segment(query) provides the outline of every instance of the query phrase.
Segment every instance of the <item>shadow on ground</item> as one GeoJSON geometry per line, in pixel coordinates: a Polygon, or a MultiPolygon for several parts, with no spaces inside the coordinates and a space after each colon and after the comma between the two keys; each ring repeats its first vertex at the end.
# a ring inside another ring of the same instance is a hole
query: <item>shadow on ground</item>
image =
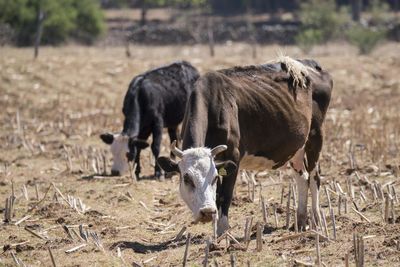
{"type": "MultiPolygon", "coordinates": [[[[114,250],[118,247],[121,249],[132,249],[136,253],[146,254],[147,253],[159,252],[168,249],[180,247],[186,245],[187,236],[182,236],[179,240],[173,239],[159,243],[151,244],[134,241],[119,241],[115,243],[110,246],[110,250],[114,250]]],[[[200,244],[205,242],[204,235],[200,234],[191,238],[191,244],[200,244]]]]}

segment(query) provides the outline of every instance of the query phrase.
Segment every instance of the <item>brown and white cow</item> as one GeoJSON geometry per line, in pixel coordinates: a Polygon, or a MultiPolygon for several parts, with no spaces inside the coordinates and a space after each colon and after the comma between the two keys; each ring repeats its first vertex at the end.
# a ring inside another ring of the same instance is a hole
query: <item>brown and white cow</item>
{"type": "Polygon", "coordinates": [[[295,171],[298,191],[298,229],[305,229],[307,218],[307,204],[308,188],[311,187],[313,215],[319,216],[319,176],[314,174],[322,145],[322,124],[329,104],[333,82],[330,75],[313,60],[300,61],[281,56],[276,63],[258,66],[238,67],[207,73],[199,79],[189,101],[186,111],[183,128],[183,150],[178,149],[173,142],[171,146],[172,152],[181,160],[177,163],[168,158],[160,157],[157,162],[166,172],[180,172],[180,194],[193,213],[195,221],[208,222],[214,214],[218,217],[217,231],[220,236],[228,227],[228,212],[239,167],[254,170],[279,168],[289,162],[295,171]],[[223,167],[226,174],[219,182],[219,170],[223,167]]]}

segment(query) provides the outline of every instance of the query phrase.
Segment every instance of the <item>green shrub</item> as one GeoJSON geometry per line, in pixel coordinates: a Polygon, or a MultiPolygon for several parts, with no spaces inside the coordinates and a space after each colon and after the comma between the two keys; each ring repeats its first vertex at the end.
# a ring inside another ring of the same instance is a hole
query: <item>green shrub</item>
{"type": "Polygon", "coordinates": [[[84,0],[86,1],[78,0],[74,0],[74,8],[78,11],[76,19],[76,25],[78,25],[72,35],[79,40],[89,44],[93,42],[97,37],[101,35],[105,32],[105,28],[104,17],[102,12],[97,3],[92,0],[84,0]]]}
{"type": "Polygon", "coordinates": [[[316,29],[304,29],[296,36],[295,40],[298,45],[302,50],[303,51],[308,54],[312,49],[314,46],[322,42],[322,33],[320,30],[316,29]]]}
{"type": "Polygon", "coordinates": [[[347,31],[347,37],[350,42],[354,45],[358,47],[360,54],[368,54],[385,38],[386,32],[378,28],[374,28],[374,29],[361,26],[362,25],[356,25],[352,27],[347,31]]]}
{"type": "Polygon", "coordinates": [[[369,54],[380,42],[386,38],[387,30],[385,25],[388,21],[388,14],[389,6],[385,3],[381,1],[377,0],[372,0],[369,10],[367,10],[370,15],[369,23],[368,27],[367,25],[354,24],[346,31],[346,35],[349,42],[354,45],[358,48],[360,54],[369,54]]]}
{"type": "Polygon", "coordinates": [[[300,48],[305,52],[309,52],[314,45],[325,43],[330,40],[339,36],[343,27],[349,20],[347,9],[343,9],[337,12],[336,5],[334,0],[310,0],[301,4],[299,13],[301,24],[300,32],[295,39],[300,48]]]}
{"type": "Polygon", "coordinates": [[[19,45],[32,45],[36,33],[37,21],[37,16],[40,5],[44,14],[42,43],[47,44],[58,44],[67,40],[68,37],[74,37],[79,41],[90,42],[100,35],[104,32],[104,21],[102,12],[96,0],[0,0],[0,23],[9,24],[16,32],[16,43],[19,45]]]}

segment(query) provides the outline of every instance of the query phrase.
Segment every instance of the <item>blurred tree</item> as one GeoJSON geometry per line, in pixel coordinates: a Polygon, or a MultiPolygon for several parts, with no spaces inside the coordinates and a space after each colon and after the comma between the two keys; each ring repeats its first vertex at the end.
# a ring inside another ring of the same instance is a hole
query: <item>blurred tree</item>
{"type": "Polygon", "coordinates": [[[79,41],[90,43],[97,37],[104,32],[105,28],[104,20],[102,12],[96,0],[0,0],[0,23],[5,23],[10,25],[16,32],[16,43],[19,45],[32,45],[38,32],[38,10],[41,10],[43,19],[42,22],[42,42],[46,44],[58,44],[64,41],[69,37],[74,37],[79,41]]]}
{"type": "Polygon", "coordinates": [[[388,4],[380,0],[370,0],[370,7],[366,10],[370,13],[371,17],[367,25],[359,23],[353,23],[350,28],[346,31],[346,35],[349,42],[358,47],[360,54],[368,54],[373,51],[374,48],[385,39],[388,31],[386,25],[390,20],[390,16],[388,16],[389,6],[388,4]]]}
{"type": "Polygon", "coordinates": [[[336,8],[336,4],[334,0],[309,0],[301,4],[299,15],[302,25],[299,33],[296,37],[296,42],[304,52],[309,52],[314,45],[318,44],[325,43],[338,35],[343,27],[349,20],[346,9],[341,12],[337,12],[336,8]]]}
{"type": "Polygon", "coordinates": [[[360,17],[362,8],[362,0],[351,0],[352,19],[352,20],[357,22],[360,21],[360,17]]]}

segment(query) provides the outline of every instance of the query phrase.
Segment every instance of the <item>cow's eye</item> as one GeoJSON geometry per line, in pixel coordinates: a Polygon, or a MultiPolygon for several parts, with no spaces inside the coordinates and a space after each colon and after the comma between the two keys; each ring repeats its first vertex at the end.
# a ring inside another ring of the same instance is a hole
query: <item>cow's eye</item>
{"type": "Polygon", "coordinates": [[[189,186],[193,188],[195,187],[195,185],[193,181],[189,175],[187,174],[186,173],[183,177],[183,178],[185,185],[189,186]]]}

